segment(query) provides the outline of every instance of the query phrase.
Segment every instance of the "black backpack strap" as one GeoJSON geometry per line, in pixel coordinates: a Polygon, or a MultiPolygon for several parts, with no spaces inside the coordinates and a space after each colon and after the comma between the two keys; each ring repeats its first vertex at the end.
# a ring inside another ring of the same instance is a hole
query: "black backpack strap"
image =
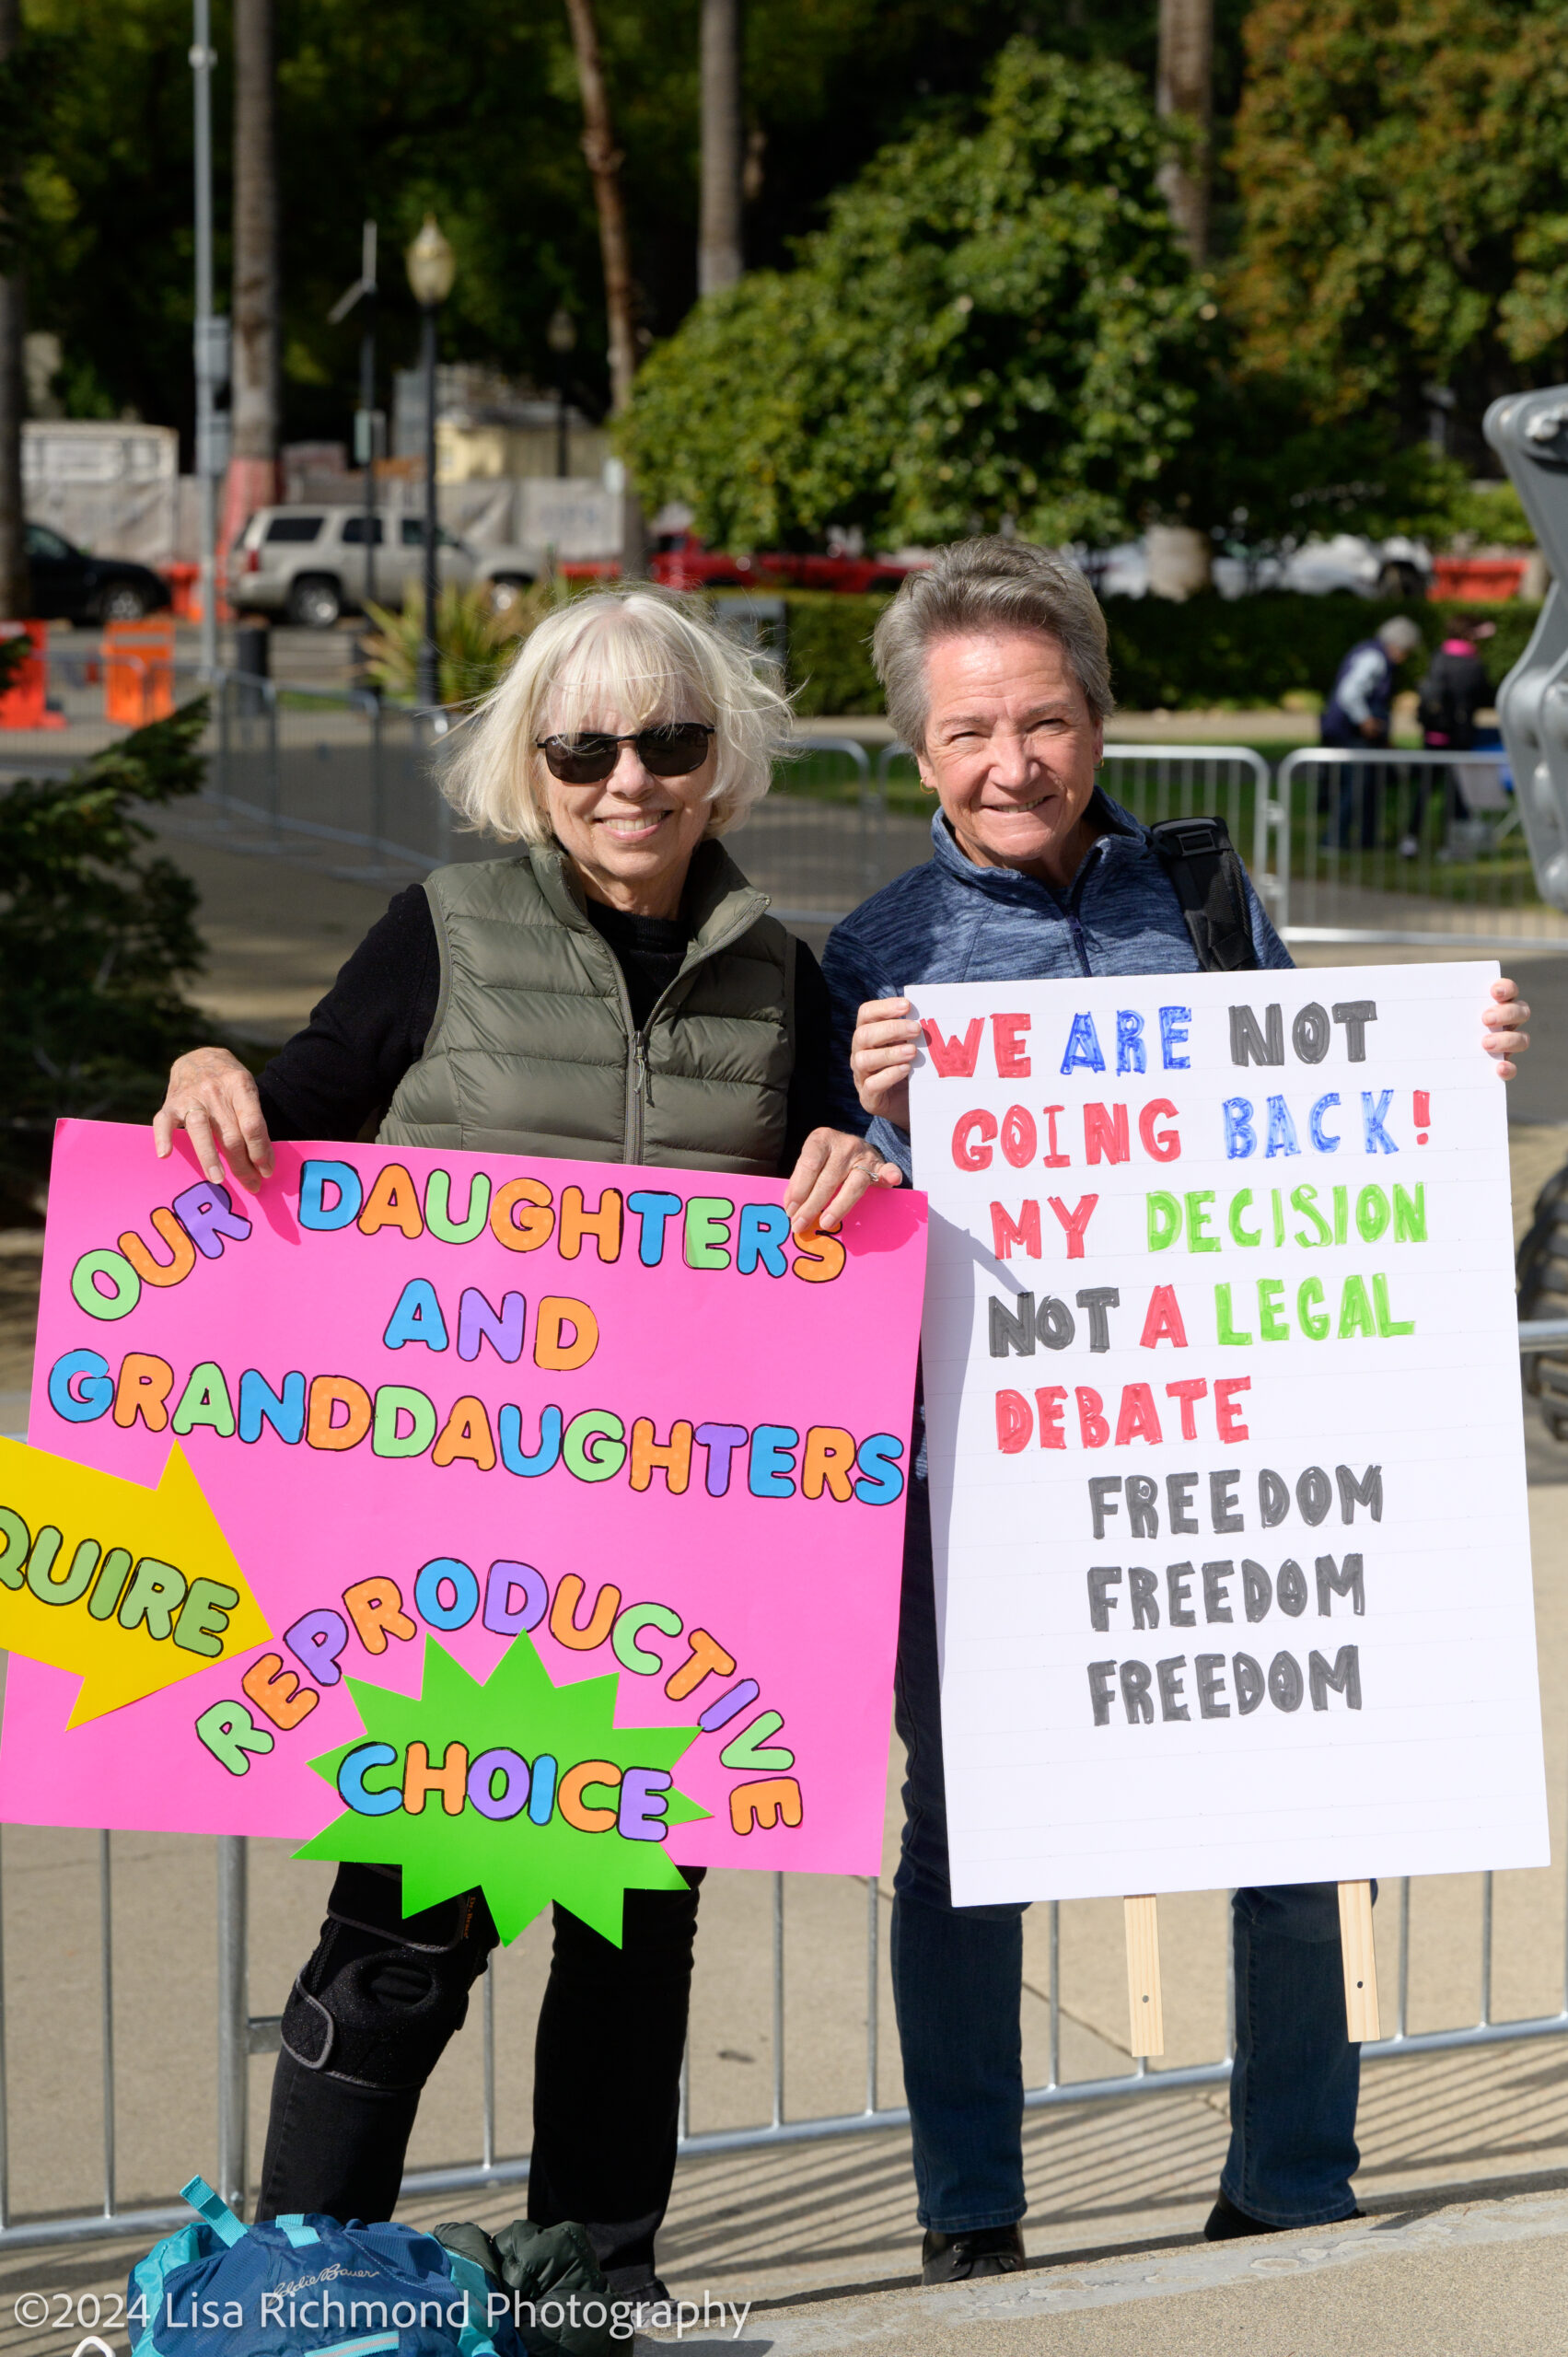
{"type": "Polygon", "coordinates": [[[1149,829],[1149,840],[1177,895],[1202,970],[1227,972],[1257,969],[1259,961],[1251,930],[1245,870],[1232,844],[1224,820],[1213,815],[1166,820],[1149,829]]]}

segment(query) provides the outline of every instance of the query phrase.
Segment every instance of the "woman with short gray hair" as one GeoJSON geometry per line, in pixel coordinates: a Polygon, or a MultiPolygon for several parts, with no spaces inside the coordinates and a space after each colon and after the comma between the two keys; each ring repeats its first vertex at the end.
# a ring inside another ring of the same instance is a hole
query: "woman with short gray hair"
{"type": "MultiPolygon", "coordinates": [[[[879,621],[873,645],[890,714],[935,799],[932,858],[873,896],[833,931],[823,963],[833,1001],[839,1118],[868,1120],[871,1143],[910,1172],[908,1081],[920,1033],[905,990],[922,983],[1195,971],[1203,964],[1283,968],[1293,962],[1244,878],[1225,944],[1187,916],[1175,877],[1148,831],[1096,784],[1110,691],[1105,621],[1087,582],[1064,557],[1014,540],[978,538],[948,548],[904,585],[879,621]]],[[[892,1966],[928,2283],[1010,2271],[1022,2265],[1021,1906],[953,1907],[949,1889],[930,1518],[923,1438],[917,1429],[908,1502],[896,1716],[908,1755],[903,1845],[895,1882],[892,1966]]],[[[1335,1887],[1314,1886],[1237,1891],[1234,1903],[1237,2046],[1230,2090],[1234,2136],[1206,2232],[1213,2239],[1352,2217],[1359,2050],[1346,2042],[1335,1887]]],[[[1512,982],[1499,982],[1482,1019],[1484,1044],[1510,1078],[1527,1015],[1512,982]]]]}
{"type": "Polygon", "coordinates": [[[1102,609],[1084,572],[1069,557],[1025,543],[996,539],[957,543],[939,552],[929,567],[912,574],[878,620],[873,639],[874,664],[884,689],[888,716],[899,738],[914,749],[924,747],[930,695],[927,652],[937,641],[974,634],[1020,632],[1046,634],[1059,645],[1094,720],[1102,725],[1113,707],[1107,628],[1102,609]]]}

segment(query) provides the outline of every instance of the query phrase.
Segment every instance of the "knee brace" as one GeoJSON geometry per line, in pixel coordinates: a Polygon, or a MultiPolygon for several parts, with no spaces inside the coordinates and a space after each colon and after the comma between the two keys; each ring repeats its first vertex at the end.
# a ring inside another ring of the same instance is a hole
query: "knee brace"
{"type": "Polygon", "coordinates": [[[350,1864],[339,1870],[319,1945],[295,1983],[282,2022],[282,2046],[302,2067],[344,2082],[387,2092],[420,2088],[466,2016],[469,1992],[497,1937],[488,1909],[478,1893],[466,1894],[406,1919],[401,1914],[399,1870],[350,1864]]]}

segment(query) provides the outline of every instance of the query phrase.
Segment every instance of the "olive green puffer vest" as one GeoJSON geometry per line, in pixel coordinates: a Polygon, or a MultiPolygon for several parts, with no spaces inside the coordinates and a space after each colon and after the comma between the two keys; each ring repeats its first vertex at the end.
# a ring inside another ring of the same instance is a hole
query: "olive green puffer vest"
{"type": "Polygon", "coordinates": [[[422,1056],[400,1082],[377,1136],[385,1144],[697,1167],[738,1174],[775,1175],[781,1167],[794,1052],[794,942],[716,842],[694,853],[684,903],[694,932],[682,967],[637,1034],[619,963],[574,896],[559,845],[535,846],[525,857],[439,868],[425,882],[440,951],[439,1003],[422,1056]]]}

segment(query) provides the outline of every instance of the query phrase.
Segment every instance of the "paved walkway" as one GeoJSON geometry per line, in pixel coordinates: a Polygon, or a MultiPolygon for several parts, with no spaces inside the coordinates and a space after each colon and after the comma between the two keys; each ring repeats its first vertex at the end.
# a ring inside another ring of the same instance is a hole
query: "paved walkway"
{"type": "MultiPolygon", "coordinates": [[[[912,2282],[908,2252],[894,2280],[789,2288],[764,2274],[668,2271],[672,2311],[646,2313],[635,2350],[676,2346],[711,2357],[728,2348],[751,2357],[826,2357],[830,2351],[884,2351],[904,2357],[1531,2357],[1562,2349],[1562,2285],[1568,2260],[1568,2176],[1561,2172],[1514,2191],[1490,2187],[1374,2204],[1358,2223],[1207,2247],[1192,2230],[1158,2232],[1132,2218],[1120,2241],[1035,2253],[1023,2273],[929,2292],[912,2282]]],[[[81,2333],[98,2326],[118,2357],[128,2337],[107,2323],[136,2247],[98,2242],[71,2250],[0,2258],[0,2357],[71,2357],[81,2333]],[[52,2322],[34,2323],[41,2302],[52,2322]]],[[[795,2203],[785,2231],[805,2239],[832,2203],[854,2193],[848,2169],[819,2169],[807,2197],[795,2203]]],[[[769,2226],[751,2206],[760,2189],[743,2175],[731,2189],[731,2210],[769,2226]]]]}

